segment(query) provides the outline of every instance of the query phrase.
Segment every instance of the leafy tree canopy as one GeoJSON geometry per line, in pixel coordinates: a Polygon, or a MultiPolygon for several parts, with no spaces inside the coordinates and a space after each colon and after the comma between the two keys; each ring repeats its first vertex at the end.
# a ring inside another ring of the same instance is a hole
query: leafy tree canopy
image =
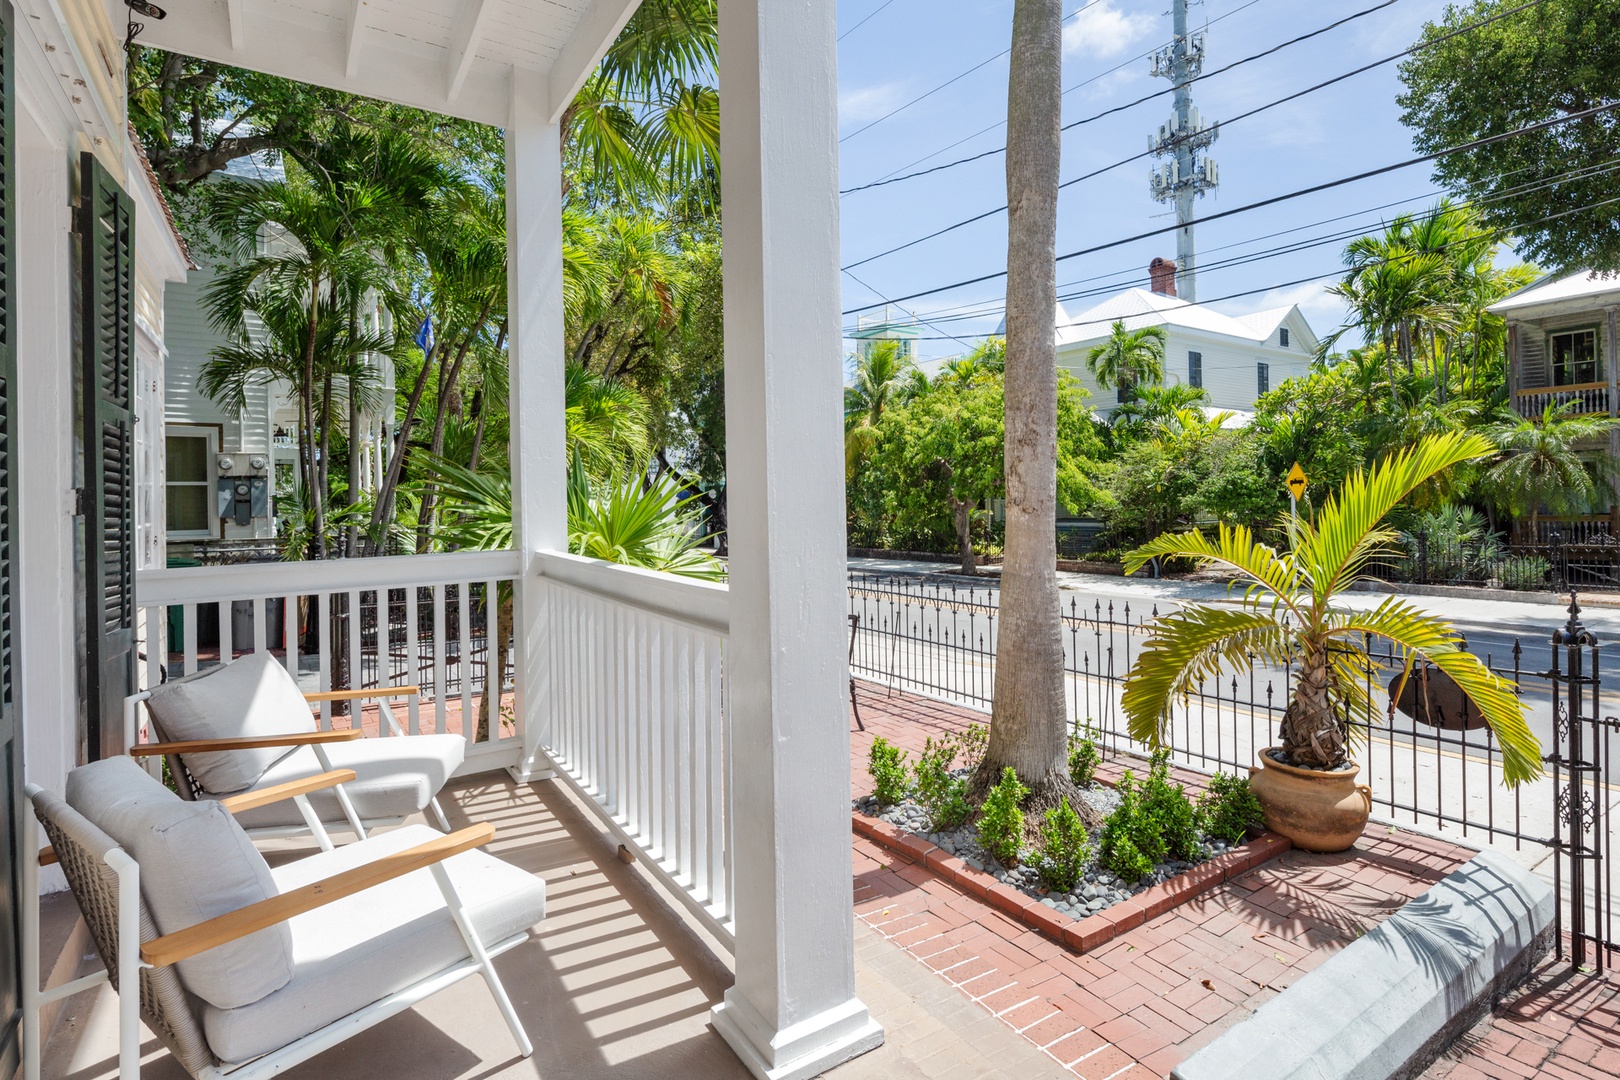
{"type": "MultiPolygon", "coordinates": [[[[1462,26],[1521,5],[1519,0],[1477,0],[1447,8],[1444,18],[1424,28],[1423,40],[1437,43],[1414,54],[1400,69],[1407,90],[1398,99],[1418,150],[1430,153],[1620,100],[1620,0],[1549,0],[1444,41],[1438,39],[1462,26]]],[[[1521,238],[1521,253],[1553,267],[1620,270],[1620,219],[1612,201],[1620,197],[1620,179],[1603,165],[1620,156],[1620,115],[1607,113],[1443,157],[1436,164],[1437,179],[1457,193],[1474,200],[1487,226],[1521,238]]]]}

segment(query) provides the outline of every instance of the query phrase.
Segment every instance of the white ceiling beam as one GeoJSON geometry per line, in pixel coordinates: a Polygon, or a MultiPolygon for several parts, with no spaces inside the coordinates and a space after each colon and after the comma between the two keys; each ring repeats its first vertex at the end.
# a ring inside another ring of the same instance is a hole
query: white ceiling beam
{"type": "Polygon", "coordinates": [[[561,49],[547,76],[548,115],[550,123],[556,123],[595,68],[636,9],[641,0],[594,0],[582,14],[574,32],[561,49]]]}
{"type": "Polygon", "coordinates": [[[359,58],[363,36],[362,13],[366,0],[353,0],[350,16],[347,27],[345,75],[352,80],[358,75],[359,58]]]}
{"type": "Polygon", "coordinates": [[[339,19],[324,19],[325,33],[311,19],[296,19],[298,8],[251,2],[253,29],[240,53],[232,49],[225,19],[197,20],[175,18],[149,23],[141,42],[156,48],[488,124],[503,126],[508,122],[512,103],[508,72],[488,65],[472,67],[454,103],[445,98],[443,80],[422,73],[437,70],[444,54],[442,46],[395,40],[395,35],[374,32],[369,24],[364,31],[366,63],[363,74],[347,75],[348,36],[339,19]]]}
{"type": "Polygon", "coordinates": [[[453,31],[447,59],[446,98],[453,101],[459,94],[478,51],[492,3],[487,0],[462,0],[453,31]]]}
{"type": "Polygon", "coordinates": [[[239,52],[243,49],[245,41],[245,0],[227,0],[226,7],[231,47],[234,52],[239,52]]]}

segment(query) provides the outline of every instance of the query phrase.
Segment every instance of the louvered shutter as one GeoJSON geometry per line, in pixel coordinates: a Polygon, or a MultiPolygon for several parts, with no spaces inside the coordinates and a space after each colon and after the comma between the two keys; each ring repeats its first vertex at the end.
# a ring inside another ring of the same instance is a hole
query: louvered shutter
{"type": "Polygon", "coordinates": [[[122,752],[122,701],[135,690],[134,605],[133,316],[134,212],[131,198],[89,152],[83,154],[79,226],[81,246],[84,451],[84,477],[88,748],[91,756],[113,756],[122,752]]]}
{"type": "Polygon", "coordinates": [[[13,8],[7,0],[0,0],[0,151],[0,299],[0,787],[3,791],[6,819],[0,835],[0,949],[0,1076],[12,1076],[18,1065],[20,1052],[21,989],[19,907],[19,851],[30,847],[20,842],[25,823],[19,721],[15,701],[15,534],[17,515],[15,484],[15,301],[14,288],[15,180],[13,8]]]}

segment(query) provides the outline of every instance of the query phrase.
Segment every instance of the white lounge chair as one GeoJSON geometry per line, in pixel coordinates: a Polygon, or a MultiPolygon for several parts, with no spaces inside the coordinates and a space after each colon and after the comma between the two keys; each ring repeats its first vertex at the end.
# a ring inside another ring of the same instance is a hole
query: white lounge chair
{"type": "MultiPolygon", "coordinates": [[[[26,790],[52,844],[40,857],[62,865],[119,999],[119,1077],[138,1080],[142,1019],[197,1080],[256,1080],[278,1074],[475,973],[483,976],[524,1058],[533,1050],[490,959],[522,943],[545,912],[544,881],[476,849],[494,838],[494,827],[485,823],[444,836],[424,825],[413,825],[271,869],[231,814],[325,790],[353,775],[345,770],[213,802],[185,802],[125,757],[80,767],[69,775],[66,800],[31,784],[26,790]]],[[[42,995],[42,1002],[87,988],[89,977],[42,995]]]]}
{"type": "MultiPolygon", "coordinates": [[[[324,824],[346,822],[363,839],[370,828],[401,823],[414,814],[430,808],[442,831],[451,828],[436,796],[464,760],[466,740],[455,734],[405,735],[385,702],[379,709],[380,723],[389,734],[366,740],[358,728],[320,732],[310,709],[313,701],[341,698],[353,701],[413,696],[419,692],[413,685],[305,695],[275,656],[260,651],[131,696],[125,703],[126,744],[136,757],[166,756],[181,797],[190,800],[219,799],[345,768],[357,774],[353,782],[312,794],[308,804],[324,824]],[[139,712],[143,705],[156,742],[139,744],[139,712]]],[[[312,829],[304,808],[284,801],[241,812],[240,824],[255,836],[285,835],[312,829]]],[[[320,830],[314,830],[323,847],[328,846],[320,830]]]]}

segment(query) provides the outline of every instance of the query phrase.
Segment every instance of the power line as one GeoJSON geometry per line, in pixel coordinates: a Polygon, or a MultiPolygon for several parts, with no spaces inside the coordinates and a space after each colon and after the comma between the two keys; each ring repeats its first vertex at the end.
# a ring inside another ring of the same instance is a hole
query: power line
{"type": "MultiPolygon", "coordinates": [[[[1366,179],[1461,152],[1468,151],[1565,123],[1586,119],[1620,108],[1620,100],[1498,134],[1477,139],[1457,146],[1297,190],[1206,216],[1200,220],[1204,222],[1218,220],[1366,179]]],[[[1180,225],[1170,225],[1056,256],[1059,262],[1175,231],[1180,225]]],[[[1007,276],[1004,270],[897,298],[896,303],[1007,276]]],[[[843,311],[843,315],[853,314],[878,305],[869,305],[843,311]]]]}
{"type": "Polygon", "coordinates": [[[840,42],[853,33],[866,23],[893,3],[895,0],[885,0],[882,4],[842,34],[838,35],[836,40],[840,42]]]}
{"type": "MultiPolygon", "coordinates": [[[[868,123],[838,140],[840,144],[889,119],[900,112],[912,106],[1011,53],[1010,47],[986,59],[868,123]]],[[[1064,17],[1063,22],[1068,22],[1086,10],[1106,0],[1089,0],[1084,5],[1064,17]]]]}
{"type": "MultiPolygon", "coordinates": [[[[1226,269],[1308,249],[1363,234],[1365,228],[1356,228],[1337,234],[1289,244],[1233,257],[1211,265],[1210,269],[1226,269]]],[[[1558,178],[1537,181],[1507,189],[1490,198],[1458,205],[1472,205],[1509,198],[1516,194],[1547,188],[1571,180],[1620,171],[1620,156],[1558,178]]],[[[1004,300],[979,302],[930,314],[928,325],[941,330],[939,323],[975,320],[997,315],[1004,310],[1004,300]]],[[[1061,302],[1108,294],[1118,290],[1124,282],[1116,283],[1073,292],[1058,292],[1057,299],[1061,302]]],[[[1285,232],[1298,231],[1331,221],[1373,212],[1384,207],[1375,207],[1336,218],[1307,224],[1285,232]]],[[[1589,205],[1520,224],[1514,228],[1522,228],[1593,207],[1589,205]]],[[[1060,291],[1075,285],[1132,272],[1115,271],[1059,286],[1060,291]]],[[[1394,205],[1429,196],[1418,196],[1386,205],[1394,205]]],[[[1501,174],[1505,176],[1526,170],[1522,168],[1501,174]]],[[[1252,240],[1226,246],[1235,247],[1252,240]]]]}
{"type": "MultiPolygon", "coordinates": [[[[1216,125],[1219,128],[1256,115],[1412,54],[1516,13],[1541,4],[1547,0],[1531,0],[1521,6],[1493,15],[1429,41],[1420,42],[1401,52],[1344,73],[1250,110],[1216,125]]],[[[849,264],[851,269],[895,253],[1004,212],[1008,208],[1004,205],[973,216],[925,235],[849,264]]],[[[1060,190],[1149,156],[1155,151],[1150,150],[1137,153],[1059,184],[1060,190]]]]}
{"type": "MultiPolygon", "coordinates": [[[[1329,32],[1357,19],[1367,16],[1394,4],[1400,0],[1384,0],[1380,3],[1340,19],[1334,22],[1218,68],[1201,74],[1183,84],[1188,86],[1274,54],[1284,49],[1329,32]]],[[[907,174],[879,180],[839,191],[841,195],[872,189],[935,173],[1005,152],[1004,146],[907,174]]],[[[1060,130],[1067,131],[1174,93],[1178,87],[1172,86],[1063,125],[1060,130]]]]}
{"type": "MultiPolygon", "coordinates": [[[[908,309],[896,302],[893,305],[912,318],[917,324],[929,326],[938,331],[947,338],[954,340],[965,346],[970,344],[962,338],[951,334],[933,322],[916,314],[913,310],[908,309]]],[[[842,271],[849,277],[881,299],[883,294],[866,282],[849,271],[842,271]]],[[[891,302],[885,300],[886,307],[891,302]]]]}
{"type": "MultiPolygon", "coordinates": [[[[905,165],[899,166],[878,179],[881,182],[982,135],[1006,125],[1006,119],[1001,119],[905,165]]],[[[1063,97],[1077,91],[1154,54],[1163,46],[1156,46],[1063,90],[1063,97]]],[[[1205,29],[1254,5],[1261,0],[1247,0],[1242,4],[1203,24],[1205,29]]],[[[840,195],[879,185],[876,182],[840,191],[840,195]]],[[[964,159],[962,163],[987,155],[978,155],[972,158],[964,159]]],[[[986,154],[998,153],[1005,148],[999,148],[986,154]]]]}

